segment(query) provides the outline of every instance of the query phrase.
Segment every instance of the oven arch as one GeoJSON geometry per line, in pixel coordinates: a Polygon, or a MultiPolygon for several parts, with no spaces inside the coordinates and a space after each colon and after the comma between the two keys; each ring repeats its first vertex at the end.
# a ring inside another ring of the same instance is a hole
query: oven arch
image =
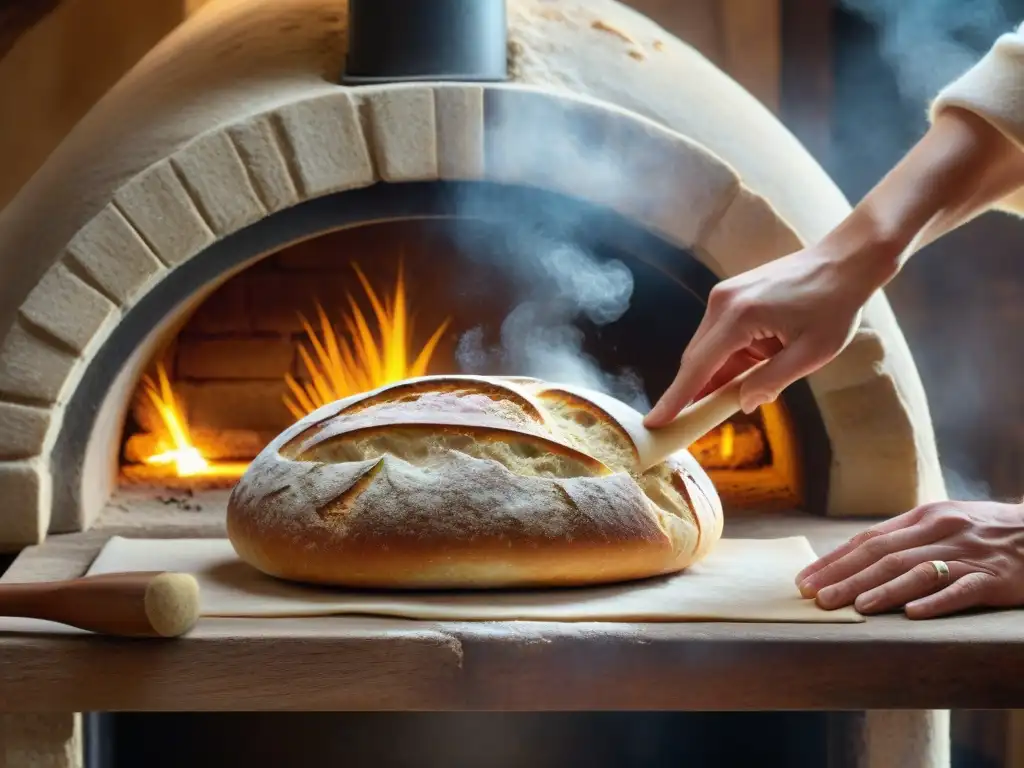
{"type": "MultiPolygon", "coordinates": [[[[612,208],[701,259],[718,277],[732,275],[819,239],[849,211],[849,205],[824,171],[772,114],[700,54],[644,17],[612,0],[561,3],[556,14],[545,0],[508,0],[509,84],[339,87],[346,43],[345,0],[216,0],[168,35],[89,112],[0,215],[0,489],[9,505],[0,522],[0,549],[18,549],[68,525],[52,518],[54,465],[52,453],[71,394],[97,348],[135,302],[183,261],[260,218],[310,199],[377,184],[476,180],[546,189],[612,208]],[[639,195],[615,201],[614,186],[569,150],[601,143],[619,148],[639,195]],[[523,136],[532,136],[544,151],[523,153],[523,136]],[[543,121],[559,121],[566,130],[552,131],[543,121]]],[[[842,355],[808,380],[831,445],[828,511],[833,514],[889,515],[946,495],[923,385],[891,309],[881,291],[866,306],[860,331],[842,355]]]]}
{"type": "MultiPolygon", "coordinates": [[[[177,269],[220,240],[296,204],[375,185],[476,180],[548,190],[612,209],[678,247],[690,250],[721,278],[798,248],[800,241],[761,197],[745,187],[726,163],[699,145],[647,119],[598,101],[523,86],[417,84],[342,88],[290,103],[203,134],[129,180],[75,236],[27,297],[0,350],[0,390],[8,396],[0,409],[29,416],[33,426],[9,434],[21,444],[6,447],[6,455],[21,454],[0,465],[0,483],[17,512],[4,522],[0,538],[11,544],[32,544],[51,530],[71,530],[90,524],[67,510],[54,517],[54,477],[62,458],[53,451],[75,391],[92,358],[133,306],[177,269]],[[628,146],[630,154],[613,171],[596,162],[588,147],[628,146]],[[611,183],[619,179],[631,185],[627,196],[611,183]]],[[[893,352],[880,330],[864,328],[843,355],[809,380],[833,450],[828,511],[834,514],[893,514],[919,502],[924,491],[920,470],[929,471],[919,443],[923,431],[901,393],[898,369],[889,367],[893,352]]]]}

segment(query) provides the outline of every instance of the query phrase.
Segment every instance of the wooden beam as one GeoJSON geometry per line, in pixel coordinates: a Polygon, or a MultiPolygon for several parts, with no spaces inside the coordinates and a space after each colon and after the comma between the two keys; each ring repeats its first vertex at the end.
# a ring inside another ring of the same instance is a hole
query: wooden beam
{"type": "Polygon", "coordinates": [[[820,163],[826,164],[831,150],[831,108],[833,92],[832,25],[833,3],[828,0],[781,0],[781,25],[782,53],[781,72],[781,118],[820,163]]]}
{"type": "Polygon", "coordinates": [[[722,53],[722,68],[731,76],[773,112],[778,113],[780,106],[782,52],[781,17],[781,0],[720,0],[718,5],[719,25],[722,53]]]}
{"type": "Polygon", "coordinates": [[[4,57],[20,38],[25,33],[58,7],[62,0],[0,0],[0,60],[4,57]]]}

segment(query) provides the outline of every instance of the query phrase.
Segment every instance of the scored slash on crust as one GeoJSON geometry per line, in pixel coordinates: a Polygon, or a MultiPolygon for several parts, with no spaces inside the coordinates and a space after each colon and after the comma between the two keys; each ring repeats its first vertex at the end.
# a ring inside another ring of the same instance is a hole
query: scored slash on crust
{"type": "MultiPolygon", "coordinates": [[[[376,408],[415,401],[425,395],[451,395],[457,397],[476,395],[486,397],[495,402],[502,402],[517,406],[527,418],[538,425],[549,426],[545,415],[539,406],[523,393],[510,386],[498,384],[472,377],[436,377],[432,376],[409,380],[388,385],[358,398],[350,398],[350,402],[329,415],[317,420],[295,435],[279,450],[284,455],[294,456],[295,446],[301,445],[300,452],[340,419],[376,408]]],[[[506,377],[506,381],[525,384],[538,381],[524,377],[506,377]]]]}
{"type": "MultiPolygon", "coordinates": [[[[671,474],[671,482],[673,487],[680,495],[683,499],[686,505],[691,509],[695,508],[694,502],[689,490],[687,480],[694,483],[694,480],[685,469],[679,468],[671,474]]],[[[693,520],[697,533],[696,549],[700,550],[703,533],[703,529],[699,515],[694,515],[693,520]]]]}
{"type": "MultiPolygon", "coordinates": [[[[443,381],[420,379],[398,383],[343,408],[336,416],[351,415],[380,404],[413,400],[425,394],[453,394],[457,396],[482,395],[496,401],[510,401],[522,409],[524,413],[538,423],[545,424],[545,417],[536,404],[515,389],[469,378],[464,379],[450,377],[443,381]]],[[[524,384],[532,380],[520,379],[524,384]]]]}
{"type": "Polygon", "coordinates": [[[640,459],[635,445],[629,434],[611,414],[594,403],[564,389],[552,388],[547,388],[537,394],[539,399],[556,407],[560,406],[570,413],[579,422],[578,414],[586,415],[593,423],[581,422],[581,426],[592,426],[599,423],[604,428],[612,432],[617,439],[616,443],[630,454],[630,466],[640,459]]]}
{"type": "Polygon", "coordinates": [[[240,558],[267,574],[291,580],[366,588],[432,589],[586,585],[642,578],[682,570],[702,558],[722,533],[721,507],[713,487],[691,455],[683,451],[642,474],[635,473],[635,446],[629,435],[642,416],[625,404],[585,388],[520,377],[435,376],[409,380],[333,403],[297,422],[263,449],[231,494],[227,520],[228,535],[240,558]]]}
{"type": "Polygon", "coordinates": [[[436,420],[429,422],[408,422],[374,425],[348,431],[322,439],[313,438],[293,456],[296,461],[315,462],[362,461],[378,457],[374,455],[357,455],[364,444],[374,452],[373,438],[384,438],[385,453],[416,464],[415,450],[430,442],[445,450],[459,450],[453,443],[460,438],[468,438],[477,444],[505,444],[515,455],[530,459],[550,454],[568,459],[588,471],[569,475],[601,476],[611,474],[613,470],[596,458],[555,440],[515,429],[473,424],[445,423],[436,420]]]}
{"type": "Polygon", "coordinates": [[[351,502],[365,491],[373,482],[384,467],[384,458],[382,457],[369,467],[344,491],[331,502],[316,509],[316,513],[326,522],[343,516],[348,513],[351,502]]]}

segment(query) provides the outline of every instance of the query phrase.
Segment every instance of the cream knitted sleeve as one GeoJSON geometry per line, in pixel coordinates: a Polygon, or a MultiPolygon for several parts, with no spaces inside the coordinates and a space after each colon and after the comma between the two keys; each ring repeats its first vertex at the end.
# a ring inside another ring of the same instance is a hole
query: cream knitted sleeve
{"type": "MultiPolygon", "coordinates": [[[[1024,23],[1015,31],[1001,36],[981,61],[942,90],[931,105],[930,116],[932,122],[944,108],[957,107],[971,111],[991,123],[1024,152],[1024,23]]],[[[1024,216],[1024,187],[997,203],[994,207],[1024,216]]]]}

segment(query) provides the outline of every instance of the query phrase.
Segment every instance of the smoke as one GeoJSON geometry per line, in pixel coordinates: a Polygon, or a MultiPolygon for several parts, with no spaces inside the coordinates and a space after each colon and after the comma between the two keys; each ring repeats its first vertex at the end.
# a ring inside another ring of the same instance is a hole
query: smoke
{"type": "MultiPolygon", "coordinates": [[[[1015,27],[1001,0],[839,0],[842,7],[871,26],[869,35],[862,26],[845,24],[838,50],[834,142],[830,170],[854,200],[867,192],[927,130],[927,107],[941,89],[977,63],[1000,35],[1015,27]]],[[[887,291],[909,341],[928,394],[949,498],[972,500],[991,498],[984,456],[993,452],[993,423],[998,423],[998,372],[1005,364],[1006,351],[991,342],[993,335],[990,285],[998,280],[998,250],[990,224],[955,232],[918,254],[887,291]],[[989,260],[969,258],[968,253],[991,251],[989,260]]]]}
{"type": "Polygon", "coordinates": [[[999,0],[840,0],[843,7],[867,20],[878,30],[880,52],[895,74],[901,97],[912,102],[925,105],[946,84],[970,68],[989,47],[999,33],[1011,30],[1011,24],[999,0]]]}
{"type": "Polygon", "coordinates": [[[1013,28],[999,0],[839,0],[848,17],[838,17],[835,65],[837,73],[834,92],[832,148],[825,164],[851,199],[861,198],[923,134],[927,127],[927,107],[941,89],[979,61],[999,35],[1013,28]]]}
{"type": "MultiPolygon", "coordinates": [[[[980,375],[986,368],[986,361],[998,360],[998,355],[990,343],[989,332],[978,312],[969,306],[962,308],[956,323],[947,320],[927,322],[927,318],[919,318],[927,324],[917,331],[914,348],[916,363],[928,390],[930,409],[940,445],[940,455],[948,498],[960,500],[989,500],[992,492],[984,480],[984,456],[996,437],[990,430],[981,428],[992,418],[987,412],[994,400],[990,378],[980,375]]],[[[977,307],[978,292],[968,290],[959,302],[977,307]]],[[[956,273],[951,269],[947,277],[956,280],[956,273]]]]}
{"type": "MultiPolygon", "coordinates": [[[[586,350],[581,321],[597,328],[618,321],[629,308],[634,290],[634,275],[622,261],[598,255],[596,231],[611,224],[609,217],[596,208],[586,208],[557,197],[544,198],[542,211],[532,195],[497,195],[471,189],[457,200],[459,216],[496,222],[501,243],[489,242],[484,249],[467,242],[461,250],[474,259],[493,259],[517,297],[517,304],[502,322],[498,338],[489,340],[482,326],[464,333],[456,349],[456,361],[464,372],[531,376],[590,388],[610,394],[644,411],[650,407],[641,379],[634,370],[605,370],[586,350]]],[[[568,110],[552,110],[544,101],[526,95],[498,116],[489,161],[513,184],[522,179],[550,176],[549,188],[559,190],[566,173],[586,175],[582,180],[600,202],[614,209],[652,191],[641,187],[635,171],[639,159],[635,148],[618,140],[587,135],[590,122],[568,110]]]]}
{"type": "MultiPolygon", "coordinates": [[[[987,501],[993,498],[990,487],[982,480],[969,477],[948,465],[948,463],[943,465],[942,470],[948,498],[961,501],[987,501]]],[[[949,462],[948,455],[945,460],[949,462]]]]}
{"type": "Polygon", "coordinates": [[[639,375],[632,371],[607,372],[584,349],[585,335],[576,322],[582,318],[599,327],[616,321],[627,311],[634,287],[633,275],[626,265],[617,260],[601,261],[574,243],[525,232],[513,237],[516,241],[530,240],[532,248],[507,252],[502,266],[521,287],[521,300],[501,323],[498,343],[488,345],[483,327],[477,326],[460,337],[455,358],[463,372],[494,373],[533,376],[556,382],[579,385],[611,394],[638,408],[649,408],[639,375]]]}

